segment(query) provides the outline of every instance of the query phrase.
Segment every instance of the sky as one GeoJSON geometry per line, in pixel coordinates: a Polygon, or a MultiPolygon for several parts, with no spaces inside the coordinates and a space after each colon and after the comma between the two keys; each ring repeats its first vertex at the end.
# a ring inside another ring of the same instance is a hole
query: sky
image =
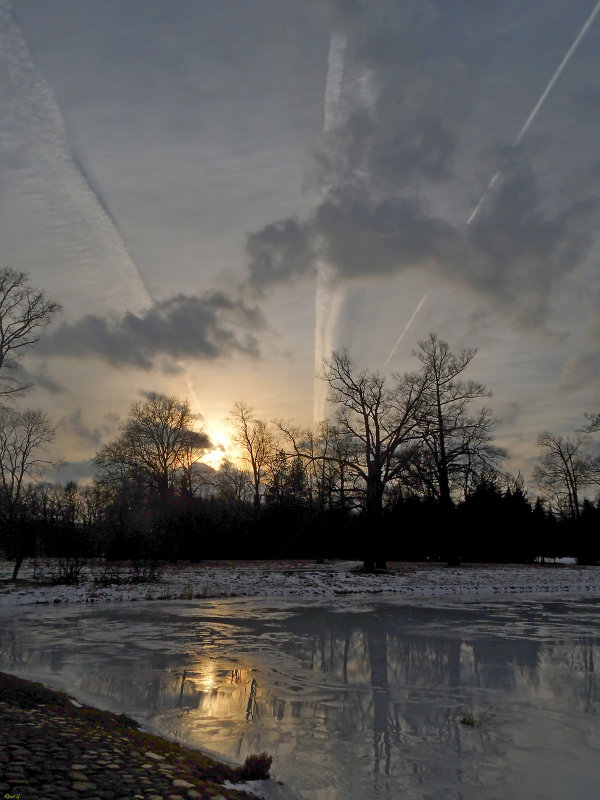
{"type": "Polygon", "coordinates": [[[454,348],[479,348],[468,374],[493,392],[489,405],[501,420],[496,439],[512,455],[507,467],[528,473],[536,456],[535,439],[543,429],[565,434],[583,425],[583,413],[600,411],[600,306],[598,220],[600,89],[600,5],[594,0],[402,0],[94,0],[0,0],[0,231],[3,266],[29,273],[31,282],[64,307],[23,365],[37,386],[22,403],[45,409],[58,429],[53,455],[65,462],[57,478],[86,478],[96,449],[116,435],[132,403],[151,390],[187,397],[214,441],[227,439],[226,419],[235,400],[246,400],[263,419],[284,418],[306,427],[328,413],[324,383],[314,377],[331,349],[347,349],[358,366],[390,375],[415,369],[414,347],[433,330],[454,348]]]}

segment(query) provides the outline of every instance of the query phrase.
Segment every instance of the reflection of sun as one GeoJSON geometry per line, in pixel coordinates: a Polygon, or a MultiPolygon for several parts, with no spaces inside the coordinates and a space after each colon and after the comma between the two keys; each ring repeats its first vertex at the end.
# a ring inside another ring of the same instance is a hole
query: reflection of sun
{"type": "Polygon", "coordinates": [[[213,446],[200,460],[214,469],[218,469],[224,460],[232,457],[230,452],[231,444],[231,437],[229,432],[225,428],[218,425],[207,425],[206,429],[213,446]]]}

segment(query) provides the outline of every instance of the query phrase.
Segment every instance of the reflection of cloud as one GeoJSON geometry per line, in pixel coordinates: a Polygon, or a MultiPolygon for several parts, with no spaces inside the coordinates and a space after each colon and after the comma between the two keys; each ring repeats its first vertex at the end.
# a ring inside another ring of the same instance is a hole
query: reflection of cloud
{"type": "Polygon", "coordinates": [[[128,364],[144,369],[150,369],[158,356],[169,356],[176,359],[187,357],[203,359],[211,359],[237,352],[258,356],[258,344],[253,332],[262,326],[262,316],[256,308],[250,308],[241,301],[232,300],[222,293],[216,292],[199,297],[180,295],[157,303],[147,311],[138,315],[128,312],[118,319],[109,320],[93,315],[87,315],[72,324],[63,323],[39,345],[46,355],[84,356],[95,355],[114,365],[128,364]],[[239,330],[245,331],[241,336],[239,330]]]}

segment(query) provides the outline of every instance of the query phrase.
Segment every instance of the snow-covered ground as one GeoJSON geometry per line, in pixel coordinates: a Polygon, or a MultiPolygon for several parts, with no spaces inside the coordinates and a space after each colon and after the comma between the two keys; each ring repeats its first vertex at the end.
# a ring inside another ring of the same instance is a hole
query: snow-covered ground
{"type": "MultiPolygon", "coordinates": [[[[17,585],[11,583],[12,563],[0,560],[0,606],[45,603],[78,603],[208,598],[219,597],[285,597],[328,598],[341,595],[370,594],[416,597],[524,594],[563,594],[600,596],[600,567],[582,567],[567,563],[525,566],[515,565],[468,565],[453,567],[435,564],[391,563],[389,574],[360,574],[358,562],[339,561],[322,564],[305,561],[230,561],[206,562],[196,565],[169,565],[161,568],[157,580],[144,582],[131,581],[132,569],[125,565],[116,570],[120,582],[107,585],[99,579],[103,571],[100,566],[85,567],[76,586],[50,585],[34,578],[34,563],[27,561],[22,565],[17,585]]],[[[38,576],[47,574],[53,567],[38,563],[35,567],[38,576]]]]}

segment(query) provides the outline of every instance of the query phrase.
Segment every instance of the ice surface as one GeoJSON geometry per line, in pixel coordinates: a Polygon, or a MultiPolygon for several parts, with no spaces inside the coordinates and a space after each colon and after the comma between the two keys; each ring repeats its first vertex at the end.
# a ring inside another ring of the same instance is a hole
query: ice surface
{"type": "Polygon", "coordinates": [[[588,597],[415,599],[340,596],[333,600],[219,599],[164,603],[145,602],[98,605],[6,607],[0,610],[0,668],[71,692],[80,700],[127,713],[168,737],[208,750],[239,764],[249,754],[265,750],[274,756],[274,773],[305,800],[459,799],[586,800],[600,797],[598,695],[594,667],[598,660],[598,599],[588,597]],[[460,723],[466,714],[472,714],[475,726],[460,723]]]}

